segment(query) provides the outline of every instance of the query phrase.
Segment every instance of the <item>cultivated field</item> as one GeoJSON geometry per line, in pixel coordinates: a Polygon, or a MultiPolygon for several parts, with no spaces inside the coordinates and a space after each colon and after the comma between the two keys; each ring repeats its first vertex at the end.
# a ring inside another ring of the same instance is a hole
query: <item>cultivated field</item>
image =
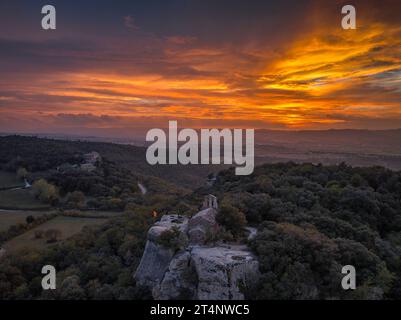
{"type": "Polygon", "coordinates": [[[65,210],[63,214],[63,216],[75,217],[88,218],[111,218],[118,217],[124,215],[124,212],[120,212],[102,211],[97,211],[99,210],[94,211],[90,210],[86,211],[76,210],[65,210]]]}
{"type": "Polygon", "coordinates": [[[16,187],[20,186],[24,186],[24,183],[17,179],[17,177],[15,173],[0,171],[0,189],[3,188],[16,187]]]}
{"type": "Polygon", "coordinates": [[[106,219],[87,218],[83,218],[69,217],[59,216],[21,235],[16,237],[9,241],[5,243],[3,247],[9,252],[15,251],[24,248],[35,248],[40,249],[54,244],[48,244],[45,239],[35,239],[35,230],[41,230],[45,231],[51,229],[56,229],[61,231],[61,239],[59,240],[64,240],[80,232],[84,226],[92,226],[99,225],[108,220],[106,219]]]}
{"type": "Polygon", "coordinates": [[[26,210],[44,210],[49,208],[49,205],[44,204],[34,197],[31,190],[27,189],[20,189],[16,190],[4,190],[0,191],[0,209],[26,210]]]}
{"type": "Polygon", "coordinates": [[[45,214],[50,214],[55,212],[51,211],[14,211],[0,210],[0,232],[5,231],[7,231],[12,225],[16,225],[20,223],[26,223],[26,217],[31,216],[36,217],[34,218],[41,216],[45,214]]]}

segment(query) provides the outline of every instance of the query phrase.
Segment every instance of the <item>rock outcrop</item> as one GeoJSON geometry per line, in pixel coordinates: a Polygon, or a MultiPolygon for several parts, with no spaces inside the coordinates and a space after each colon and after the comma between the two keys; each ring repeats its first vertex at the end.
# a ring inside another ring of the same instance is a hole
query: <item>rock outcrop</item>
{"type": "Polygon", "coordinates": [[[175,254],[175,250],[159,244],[157,240],[159,239],[163,232],[172,230],[175,227],[183,233],[187,233],[188,222],[188,218],[176,215],[164,215],[162,219],[153,226],[152,226],[148,232],[148,240],[146,244],[143,256],[134,276],[134,277],[139,285],[149,287],[153,287],[159,283],[163,278],[165,273],[169,266],[171,260],[175,254]]]}
{"type": "Polygon", "coordinates": [[[197,287],[197,277],[195,268],[191,263],[191,253],[189,250],[177,253],[171,261],[167,270],[161,282],[152,288],[152,294],[154,299],[159,300],[193,299],[196,297],[197,287]]]}
{"type": "Polygon", "coordinates": [[[244,292],[251,289],[257,283],[259,276],[259,265],[254,255],[250,252],[246,246],[219,246],[207,248],[201,247],[193,248],[191,256],[191,261],[195,268],[198,280],[196,299],[205,300],[240,300],[244,299],[244,292]]]}
{"type": "Polygon", "coordinates": [[[182,299],[222,300],[239,300],[244,299],[244,293],[253,288],[259,279],[259,265],[256,258],[245,245],[230,245],[221,243],[213,246],[207,243],[207,233],[212,232],[218,232],[219,227],[215,219],[216,212],[215,208],[208,208],[201,211],[189,220],[185,217],[174,215],[166,215],[149,230],[148,239],[142,259],[134,276],[138,284],[148,287],[152,292],[153,298],[159,300],[182,299]],[[173,229],[181,236],[189,238],[189,244],[183,247],[168,247],[160,241],[166,231],[170,233],[173,229]]]}
{"type": "Polygon", "coordinates": [[[207,208],[199,212],[190,219],[188,225],[188,234],[189,240],[192,245],[199,245],[204,244],[207,240],[209,233],[214,233],[218,232],[219,227],[215,217],[216,213],[215,209],[211,208],[207,208]]]}

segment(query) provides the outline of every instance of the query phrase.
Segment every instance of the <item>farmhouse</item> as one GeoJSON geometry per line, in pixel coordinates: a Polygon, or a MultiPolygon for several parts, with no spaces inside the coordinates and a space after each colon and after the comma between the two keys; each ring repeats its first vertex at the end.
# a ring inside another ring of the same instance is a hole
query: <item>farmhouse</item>
{"type": "Polygon", "coordinates": [[[92,151],[92,152],[85,154],[84,155],[84,159],[86,164],[90,164],[95,165],[96,163],[101,161],[101,157],[99,153],[95,151],[92,151]]]}
{"type": "Polygon", "coordinates": [[[90,163],[83,163],[85,164],[81,164],[80,169],[83,171],[90,172],[96,169],[96,166],[94,164],[90,163]]]}

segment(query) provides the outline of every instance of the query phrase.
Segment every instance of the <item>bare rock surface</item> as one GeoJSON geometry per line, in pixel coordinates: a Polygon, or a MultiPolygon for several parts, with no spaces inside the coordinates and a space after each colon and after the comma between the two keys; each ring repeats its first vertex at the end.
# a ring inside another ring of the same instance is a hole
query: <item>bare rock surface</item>
{"type": "Polygon", "coordinates": [[[158,300],[181,299],[228,300],[239,300],[244,299],[244,293],[253,288],[258,281],[260,275],[258,261],[246,245],[234,245],[220,244],[212,246],[206,243],[208,233],[218,232],[219,228],[215,218],[217,212],[215,208],[207,208],[194,215],[189,221],[186,217],[175,215],[166,215],[148,230],[148,238],[142,258],[134,276],[138,284],[148,287],[152,292],[153,297],[158,300]],[[175,229],[182,236],[189,237],[190,243],[183,248],[169,248],[159,242],[162,232],[175,229]]]}
{"type": "Polygon", "coordinates": [[[228,247],[221,246],[208,248],[202,247],[193,248],[191,258],[197,274],[198,280],[197,294],[196,298],[202,300],[240,300],[244,299],[243,291],[249,290],[255,285],[258,280],[259,274],[259,265],[255,256],[250,252],[246,246],[230,246],[228,247]]]}
{"type": "Polygon", "coordinates": [[[191,253],[189,250],[183,252],[177,253],[171,261],[168,269],[159,285],[157,285],[153,288],[152,292],[154,299],[159,300],[193,299],[196,294],[197,278],[196,271],[191,263],[191,253]]]}
{"type": "Polygon", "coordinates": [[[152,288],[162,280],[165,273],[169,266],[170,262],[176,252],[171,248],[167,248],[157,242],[163,232],[174,229],[174,227],[185,233],[187,230],[188,220],[186,217],[175,215],[164,215],[162,219],[149,229],[148,234],[148,240],[146,244],[143,256],[134,276],[134,277],[138,284],[151,288],[152,288]]]}

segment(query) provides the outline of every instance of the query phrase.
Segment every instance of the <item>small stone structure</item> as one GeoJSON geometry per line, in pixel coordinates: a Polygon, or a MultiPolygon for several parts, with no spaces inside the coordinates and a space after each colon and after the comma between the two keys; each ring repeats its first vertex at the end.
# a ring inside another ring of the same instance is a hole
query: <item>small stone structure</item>
{"type": "Polygon", "coordinates": [[[210,195],[205,196],[202,207],[202,211],[204,209],[210,208],[214,208],[212,209],[218,210],[218,208],[217,197],[213,195],[209,194],[210,195]]]}
{"type": "Polygon", "coordinates": [[[95,164],[99,161],[99,162],[101,161],[101,157],[99,153],[95,151],[92,151],[92,152],[85,154],[84,154],[83,158],[84,156],[85,163],[92,164],[94,165],[95,164]]]}
{"type": "Polygon", "coordinates": [[[92,152],[85,154],[84,155],[84,163],[80,165],[80,169],[83,171],[87,172],[91,172],[95,170],[97,165],[102,161],[101,157],[99,153],[95,151],[92,151],[92,152]]]}

